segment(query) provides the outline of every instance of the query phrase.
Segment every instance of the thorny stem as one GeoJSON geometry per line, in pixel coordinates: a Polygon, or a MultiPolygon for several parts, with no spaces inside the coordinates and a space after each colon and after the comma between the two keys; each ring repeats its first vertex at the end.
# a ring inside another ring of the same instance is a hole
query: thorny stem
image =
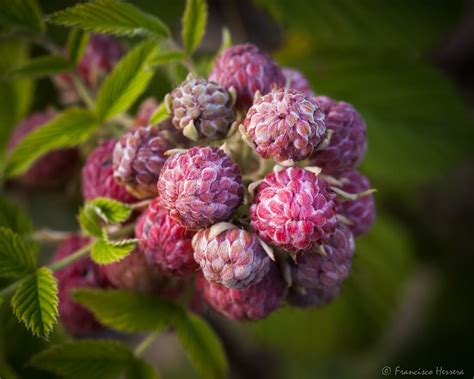
{"type": "Polygon", "coordinates": [[[152,344],[157,337],[158,337],[159,333],[158,331],[149,334],[140,342],[134,350],[134,355],[139,356],[146,351],[148,347],[152,344]]]}
{"type": "Polygon", "coordinates": [[[58,231],[45,228],[35,231],[31,236],[31,238],[37,241],[44,242],[61,242],[67,239],[73,235],[75,233],[63,231],[58,231]]]}

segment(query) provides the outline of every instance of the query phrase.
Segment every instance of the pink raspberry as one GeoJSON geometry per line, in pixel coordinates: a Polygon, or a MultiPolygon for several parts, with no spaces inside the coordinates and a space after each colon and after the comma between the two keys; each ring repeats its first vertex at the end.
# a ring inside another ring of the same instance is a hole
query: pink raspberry
{"type": "Polygon", "coordinates": [[[330,237],[328,243],[323,246],[327,255],[323,256],[314,252],[308,252],[298,257],[296,264],[292,264],[292,274],[293,284],[308,289],[318,288],[319,289],[325,289],[341,285],[344,280],[348,277],[355,248],[354,239],[352,233],[348,227],[343,225],[339,225],[335,232],[330,237]]]}
{"type": "Polygon", "coordinates": [[[244,190],[239,166],[232,161],[222,150],[216,147],[194,147],[182,153],[178,153],[168,158],[161,171],[158,183],[158,191],[160,195],[160,203],[179,224],[192,230],[196,230],[210,226],[218,222],[228,220],[243,201],[244,190]]]}
{"type": "Polygon", "coordinates": [[[194,258],[200,265],[204,276],[209,281],[222,284],[227,287],[237,289],[244,289],[259,282],[268,272],[270,268],[271,262],[261,245],[256,235],[247,231],[236,227],[226,230],[215,236],[213,234],[213,227],[199,231],[193,238],[194,258]]]}
{"type": "Polygon", "coordinates": [[[266,94],[272,90],[272,88],[284,87],[285,83],[285,77],[276,63],[266,54],[260,51],[257,46],[250,44],[244,44],[230,47],[223,51],[216,61],[213,70],[209,76],[209,80],[219,83],[228,89],[232,86],[237,92],[237,106],[243,109],[247,109],[252,105],[254,94],[258,91],[262,94],[266,94]]]}
{"type": "MultiPolygon", "coordinates": [[[[92,35],[81,59],[77,67],[77,73],[87,86],[95,93],[108,73],[110,73],[116,64],[125,53],[124,47],[116,38],[105,35],[92,35]]],[[[70,104],[78,101],[78,95],[74,87],[71,75],[64,73],[53,76],[53,80],[60,94],[62,103],[70,104]]]]}
{"type": "Polygon", "coordinates": [[[272,312],[281,306],[287,294],[287,287],[276,265],[272,264],[269,272],[256,284],[243,290],[231,289],[220,284],[209,282],[201,275],[196,275],[196,286],[207,303],[217,311],[231,319],[238,320],[257,320],[266,318],[272,312]]]}
{"type": "Polygon", "coordinates": [[[258,154],[267,159],[272,158],[279,162],[290,160],[298,161],[308,158],[323,140],[326,132],[324,114],[313,99],[296,90],[288,89],[279,89],[257,99],[249,110],[243,123],[246,133],[253,143],[258,154]]]}
{"type": "MultiPolygon", "coordinates": [[[[372,193],[368,195],[351,201],[341,201],[338,206],[338,212],[340,213],[352,222],[352,223],[349,227],[356,238],[367,233],[375,222],[375,199],[372,193]]],[[[358,193],[363,192],[371,188],[368,178],[360,174],[357,170],[353,169],[342,173],[338,178],[343,184],[341,188],[344,191],[350,193],[358,193]]]]}
{"type": "MultiPolygon", "coordinates": [[[[59,299],[59,311],[62,325],[73,335],[85,335],[100,331],[103,327],[86,308],[72,300],[71,290],[79,288],[105,288],[110,286],[110,284],[99,266],[93,263],[89,257],[86,257],[56,272],[55,276],[58,281],[59,299]]],[[[73,236],[59,245],[54,255],[53,261],[57,261],[63,259],[84,246],[90,242],[87,237],[73,236]]]]}
{"type": "MultiPolygon", "coordinates": [[[[77,149],[72,148],[70,149],[62,149],[53,151],[46,154],[39,158],[18,180],[25,184],[46,187],[54,187],[68,181],[74,173],[78,163],[79,154],[77,149]]],[[[20,141],[27,135],[48,122],[55,116],[56,112],[50,108],[45,111],[34,113],[19,124],[13,131],[9,142],[8,149],[11,153],[20,141]]]]}
{"type": "Polygon", "coordinates": [[[132,203],[138,200],[126,191],[127,190],[116,182],[113,177],[112,155],[116,143],[116,139],[109,139],[104,142],[90,154],[82,170],[82,192],[84,199],[91,200],[97,197],[108,197],[126,203],[132,203]]]}
{"type": "Polygon", "coordinates": [[[287,84],[289,88],[297,90],[303,93],[309,97],[314,97],[315,95],[314,91],[312,90],[310,85],[308,81],[303,74],[299,71],[295,69],[291,68],[283,68],[282,71],[288,84],[287,84]]]}
{"type": "Polygon", "coordinates": [[[312,157],[311,163],[322,168],[325,173],[337,173],[347,169],[354,168],[363,158],[367,147],[366,130],[365,122],[353,106],[345,102],[338,102],[326,96],[319,96],[314,99],[326,116],[326,125],[327,129],[332,131],[332,135],[328,146],[314,153],[312,157]]]}
{"type": "Polygon", "coordinates": [[[164,153],[173,147],[171,143],[156,127],[149,126],[136,128],[124,134],[116,144],[113,153],[113,159],[114,179],[120,184],[126,187],[129,192],[141,199],[158,195],[156,186],[160,171],[166,159],[164,153]]]}
{"type": "Polygon", "coordinates": [[[144,293],[156,293],[160,291],[164,285],[166,280],[158,270],[146,261],[145,255],[141,252],[136,250],[122,260],[108,265],[102,266],[101,267],[107,278],[115,287],[144,293]]]}
{"type": "Polygon", "coordinates": [[[193,257],[192,242],[193,233],[178,224],[170,217],[166,211],[159,206],[159,200],[155,199],[149,205],[147,209],[138,220],[135,230],[136,237],[140,240],[139,244],[140,250],[146,257],[148,262],[158,268],[159,271],[168,276],[174,276],[183,277],[193,273],[198,266],[193,257]]]}
{"type": "Polygon", "coordinates": [[[234,100],[230,92],[217,83],[208,81],[198,77],[188,76],[188,78],[172,91],[168,98],[172,116],[172,122],[175,127],[183,132],[184,135],[193,140],[205,139],[212,140],[216,140],[225,138],[236,117],[233,107],[234,100]]]}
{"type": "Polygon", "coordinates": [[[331,302],[339,295],[340,291],[340,287],[336,286],[333,287],[298,290],[291,290],[288,295],[287,299],[289,304],[298,307],[302,308],[315,307],[320,307],[325,305],[331,302]]]}
{"type": "Polygon", "coordinates": [[[290,167],[279,171],[269,173],[259,185],[250,210],[251,225],[258,235],[265,241],[290,252],[311,251],[321,244],[327,241],[337,227],[335,195],[326,181],[312,172],[296,167],[290,167]]]}

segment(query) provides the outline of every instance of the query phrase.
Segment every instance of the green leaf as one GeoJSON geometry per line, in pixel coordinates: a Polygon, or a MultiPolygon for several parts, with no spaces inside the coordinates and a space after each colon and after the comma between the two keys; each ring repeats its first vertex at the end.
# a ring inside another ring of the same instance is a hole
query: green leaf
{"type": "Polygon", "coordinates": [[[172,62],[181,61],[185,59],[186,55],[183,51],[179,51],[177,50],[175,51],[167,51],[160,53],[156,54],[154,58],[149,61],[150,65],[163,65],[168,64],[172,62]]]}
{"type": "Polygon", "coordinates": [[[26,63],[25,64],[15,68],[8,73],[8,76],[14,78],[33,78],[45,76],[62,72],[70,70],[73,67],[69,61],[65,57],[58,55],[49,55],[51,56],[46,56],[35,58],[26,63]]]}
{"type": "Polygon", "coordinates": [[[25,41],[15,38],[5,39],[0,41],[0,54],[1,58],[0,63],[0,153],[7,144],[9,140],[10,132],[14,126],[24,118],[30,107],[34,92],[34,82],[30,79],[20,79],[10,80],[2,79],[10,70],[25,63],[29,58],[29,47],[25,41]]]}
{"type": "Polygon", "coordinates": [[[10,229],[14,232],[21,235],[28,234],[32,232],[33,228],[32,223],[28,216],[15,204],[11,202],[5,198],[0,196],[0,227],[5,227],[10,229]]]}
{"type": "Polygon", "coordinates": [[[78,220],[81,227],[84,232],[92,236],[98,237],[102,237],[102,225],[99,217],[96,212],[94,208],[87,205],[81,208],[78,216],[78,220]]]}
{"type": "Polygon", "coordinates": [[[125,377],[127,379],[158,379],[158,375],[155,369],[149,364],[145,361],[137,357],[126,372],[125,377]]]}
{"type": "Polygon", "coordinates": [[[116,200],[109,198],[102,197],[98,197],[88,202],[86,205],[92,207],[100,218],[104,221],[108,223],[119,223],[125,221],[130,217],[132,210],[130,206],[116,200]]]}
{"type": "Polygon", "coordinates": [[[134,250],[137,244],[138,240],[134,239],[127,239],[119,241],[110,241],[104,238],[103,238],[96,241],[93,245],[91,251],[91,256],[92,260],[101,265],[109,264],[121,260],[134,250]]]}
{"type": "Polygon", "coordinates": [[[42,20],[42,16],[36,0],[8,0],[0,2],[0,21],[2,25],[21,28],[37,32],[44,32],[44,24],[42,20]]]}
{"type": "Polygon", "coordinates": [[[181,317],[183,311],[180,307],[168,300],[162,299],[155,296],[120,290],[100,290],[80,289],[75,291],[74,295],[74,299],[81,304],[88,308],[101,323],[113,329],[124,332],[155,331],[162,329],[174,320],[181,317]]]}
{"type": "Polygon", "coordinates": [[[36,255],[29,249],[27,245],[20,236],[9,229],[4,227],[0,227],[0,277],[20,277],[32,272],[36,269],[36,255]]]}
{"type": "Polygon", "coordinates": [[[17,318],[35,335],[47,338],[58,318],[58,292],[56,279],[54,277],[52,271],[45,267],[36,270],[36,273],[25,278],[17,289],[12,299],[12,305],[13,311],[17,318]]]}
{"type": "Polygon", "coordinates": [[[207,20],[207,5],[205,0],[187,0],[182,22],[182,38],[186,52],[190,55],[200,44],[205,32],[207,20]]]}
{"type": "Polygon", "coordinates": [[[86,48],[89,41],[89,34],[81,30],[77,29],[72,29],[69,34],[67,44],[67,48],[69,59],[72,62],[76,64],[79,63],[86,48]]]}
{"type": "Polygon", "coordinates": [[[115,0],[98,0],[82,4],[78,4],[74,6],[52,14],[49,18],[49,22],[66,26],[77,27],[91,32],[111,34],[124,36],[145,35],[163,38],[170,36],[170,32],[167,26],[158,18],[152,15],[145,13],[131,4],[115,0]]]}
{"type": "Polygon", "coordinates": [[[52,347],[39,353],[33,357],[30,364],[37,368],[49,371],[62,376],[72,379],[96,378],[99,379],[117,378],[126,368],[136,360],[133,354],[125,344],[116,341],[100,340],[83,340],[57,345],[52,347]]]}
{"type": "Polygon", "coordinates": [[[167,110],[164,102],[162,102],[159,106],[153,113],[150,117],[149,122],[151,124],[157,124],[165,120],[170,116],[167,110]]]}
{"type": "Polygon", "coordinates": [[[6,174],[9,176],[15,176],[20,175],[26,171],[36,159],[48,152],[56,149],[75,146],[84,142],[94,133],[98,125],[97,121],[94,115],[84,109],[78,108],[70,108],[54,118],[54,119],[31,132],[18,144],[7,160],[6,174]]]}
{"type": "Polygon", "coordinates": [[[176,332],[191,362],[198,372],[203,378],[226,378],[228,375],[228,363],[222,345],[220,341],[213,331],[204,320],[196,315],[187,312],[184,317],[180,318],[176,325],[176,332]]]}
{"type": "Polygon", "coordinates": [[[139,96],[143,93],[153,76],[154,72],[148,66],[150,60],[157,51],[157,44],[153,41],[146,41],[137,46],[121,59],[112,72],[104,82],[99,91],[97,97],[97,112],[100,119],[105,120],[127,110],[139,96]]]}
{"type": "Polygon", "coordinates": [[[130,206],[113,199],[102,197],[97,198],[87,202],[84,207],[81,208],[78,218],[81,226],[84,231],[92,236],[101,237],[102,235],[102,226],[103,222],[108,223],[119,223],[125,221],[130,217],[132,210],[130,206]]]}

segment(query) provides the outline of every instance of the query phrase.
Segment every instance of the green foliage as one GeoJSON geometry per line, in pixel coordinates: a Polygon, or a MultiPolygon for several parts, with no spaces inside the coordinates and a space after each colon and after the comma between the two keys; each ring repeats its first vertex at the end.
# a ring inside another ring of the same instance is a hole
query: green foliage
{"type": "Polygon", "coordinates": [[[3,25],[15,28],[24,29],[36,32],[43,32],[45,28],[42,18],[41,12],[39,8],[36,0],[9,0],[0,2],[0,21],[3,25]]]}
{"type": "Polygon", "coordinates": [[[149,364],[145,361],[141,359],[135,359],[127,370],[125,376],[126,379],[158,379],[158,375],[155,369],[149,364]]]}
{"type": "Polygon", "coordinates": [[[159,18],[145,13],[131,4],[115,0],[97,0],[86,3],[80,4],[55,13],[49,17],[49,22],[61,25],[80,28],[89,31],[99,33],[105,33],[124,36],[145,35],[161,38],[167,37],[171,34],[168,28],[159,18]]]}
{"type": "Polygon", "coordinates": [[[27,215],[15,204],[0,195],[0,227],[3,227],[11,229],[14,232],[21,235],[28,234],[32,232],[33,228],[31,221],[27,215]]]}
{"type": "Polygon", "coordinates": [[[127,110],[139,96],[143,93],[153,76],[154,72],[147,66],[157,51],[157,44],[153,41],[145,41],[132,50],[117,64],[112,72],[104,82],[99,91],[97,97],[97,113],[100,119],[105,120],[127,110]]]}
{"type": "Polygon", "coordinates": [[[12,299],[12,303],[13,311],[17,318],[35,335],[46,338],[52,330],[58,316],[58,295],[57,282],[49,268],[44,267],[37,270],[36,273],[29,276],[22,280],[12,299]]]}
{"type": "Polygon", "coordinates": [[[78,29],[74,29],[70,31],[67,42],[67,48],[69,59],[72,62],[76,64],[79,63],[86,48],[89,41],[89,37],[90,37],[88,33],[78,29]]]}
{"type": "Polygon", "coordinates": [[[15,68],[8,73],[8,77],[15,78],[31,77],[32,78],[46,76],[66,71],[72,69],[72,65],[67,59],[60,55],[51,55],[49,56],[44,56],[32,59],[28,62],[15,68]]]}
{"type": "Polygon", "coordinates": [[[186,55],[184,52],[176,50],[170,50],[172,51],[167,51],[159,53],[152,59],[149,61],[150,65],[162,65],[171,63],[179,61],[181,61],[185,59],[186,55]]]}
{"type": "Polygon", "coordinates": [[[80,340],[82,341],[71,342],[54,346],[37,354],[31,361],[32,366],[49,371],[68,378],[74,379],[95,378],[99,379],[116,378],[125,370],[130,366],[136,364],[137,359],[125,344],[119,342],[103,340],[80,340]]]}
{"type": "Polygon", "coordinates": [[[104,237],[98,240],[92,245],[91,252],[91,256],[92,260],[101,265],[109,264],[123,259],[134,250],[137,245],[138,241],[137,239],[126,239],[118,241],[111,241],[105,237],[105,232],[104,237]]]}
{"type": "Polygon", "coordinates": [[[207,20],[207,5],[205,0],[187,0],[182,22],[182,38],[186,53],[191,54],[200,44],[205,32],[207,20]]]}
{"type": "Polygon", "coordinates": [[[165,120],[169,117],[169,114],[167,110],[164,102],[162,102],[159,106],[153,113],[150,117],[149,122],[151,124],[157,124],[165,120]]]}
{"type": "Polygon", "coordinates": [[[44,154],[55,149],[75,146],[84,142],[94,133],[98,125],[97,121],[94,115],[84,109],[76,108],[69,108],[49,122],[36,129],[25,137],[16,147],[7,160],[6,174],[9,176],[15,176],[20,175],[26,171],[34,161],[44,154]]]}
{"type": "Polygon", "coordinates": [[[198,372],[203,378],[223,378],[227,377],[228,366],[225,354],[221,342],[206,322],[201,318],[196,315],[187,312],[184,317],[180,318],[176,325],[176,332],[191,362],[198,372]]]}
{"type": "Polygon", "coordinates": [[[170,301],[158,298],[154,296],[118,290],[94,290],[82,289],[75,292],[74,297],[78,302],[88,308],[100,322],[114,329],[125,332],[148,331],[160,330],[169,325],[174,326],[179,338],[191,361],[202,377],[207,378],[226,378],[227,362],[221,343],[212,330],[204,320],[195,315],[186,312],[182,308],[170,301]]]}
{"type": "Polygon", "coordinates": [[[0,54],[1,58],[0,63],[0,154],[7,143],[11,129],[26,115],[33,97],[34,91],[34,82],[30,79],[23,79],[7,80],[5,77],[10,70],[23,64],[28,60],[29,48],[25,41],[12,38],[6,39],[0,41],[0,54]]]}
{"type": "Polygon", "coordinates": [[[29,249],[27,245],[20,236],[9,229],[4,227],[0,227],[0,277],[21,277],[36,270],[36,257],[33,252],[29,249]]]}
{"type": "Polygon", "coordinates": [[[178,318],[182,311],[179,307],[169,300],[161,299],[154,296],[120,290],[97,290],[81,289],[75,291],[74,298],[81,304],[88,308],[101,323],[116,330],[124,332],[153,331],[161,330],[174,319],[178,318]]]}

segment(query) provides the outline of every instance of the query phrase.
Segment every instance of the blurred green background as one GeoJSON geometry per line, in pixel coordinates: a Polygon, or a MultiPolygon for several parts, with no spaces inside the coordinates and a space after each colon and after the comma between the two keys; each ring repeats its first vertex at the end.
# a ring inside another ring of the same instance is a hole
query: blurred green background
{"type": "MultiPolygon", "coordinates": [[[[474,250],[471,243],[474,226],[474,127],[472,119],[474,106],[474,1],[421,0],[405,1],[381,0],[209,0],[210,18],[207,33],[197,57],[204,63],[220,47],[222,26],[230,27],[235,43],[251,41],[271,53],[281,65],[297,68],[307,76],[316,92],[350,102],[362,113],[368,126],[369,150],[361,169],[377,189],[377,221],[370,233],[359,240],[352,273],[339,299],[326,308],[307,311],[285,308],[261,322],[239,324],[218,318],[214,323],[226,346],[234,378],[379,378],[383,366],[400,366],[406,369],[463,369],[466,377],[473,378],[474,304],[471,292],[474,288],[474,250]]],[[[40,110],[49,105],[59,106],[54,88],[47,78],[32,83],[28,80],[0,81],[0,148],[4,147],[12,127],[32,110],[40,110]]],[[[54,193],[9,186],[6,193],[18,201],[32,216],[36,226],[63,230],[77,228],[75,214],[79,204],[77,180],[71,188],[54,193]]],[[[30,354],[45,344],[23,333],[21,338],[12,337],[12,329],[22,330],[3,313],[0,328],[1,356],[25,378],[39,378],[43,374],[23,366],[30,354]]],[[[161,337],[148,355],[165,378],[186,378],[195,376],[172,334],[161,337]]],[[[178,34],[184,1],[136,0],[130,2],[162,18],[178,34]]],[[[28,48],[23,42],[2,37],[0,41],[0,73],[42,51],[28,48]]],[[[162,70],[146,94],[161,98],[173,85],[162,70]]],[[[49,13],[77,3],[73,1],[47,0],[40,2],[44,12],[49,13]]],[[[49,35],[60,43],[68,34],[65,28],[49,27],[49,35]]],[[[0,367],[6,372],[8,365],[0,360],[0,367]]]]}

